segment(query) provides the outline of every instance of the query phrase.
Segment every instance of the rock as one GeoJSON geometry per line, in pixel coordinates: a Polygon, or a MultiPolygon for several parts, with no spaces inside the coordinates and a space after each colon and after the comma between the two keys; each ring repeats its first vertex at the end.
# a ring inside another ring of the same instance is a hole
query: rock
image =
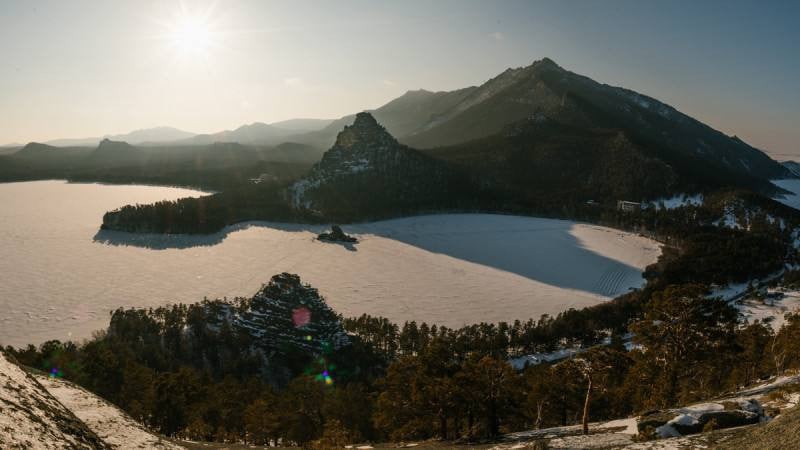
{"type": "Polygon", "coordinates": [[[645,432],[648,428],[655,429],[664,425],[668,422],[676,417],[676,412],[668,411],[655,410],[657,411],[650,411],[643,414],[637,421],[637,428],[639,432],[645,432]]]}
{"type": "Polygon", "coordinates": [[[332,225],[330,232],[326,232],[320,233],[317,237],[318,240],[330,242],[356,243],[358,242],[357,238],[348,235],[344,233],[342,229],[337,225],[332,225]]]}
{"type": "Polygon", "coordinates": [[[716,428],[729,428],[758,423],[760,419],[759,415],[753,412],[741,410],[727,410],[723,411],[716,411],[705,413],[698,418],[698,421],[704,425],[712,420],[715,420],[717,425],[716,428]]]}
{"type": "Polygon", "coordinates": [[[719,429],[728,428],[751,424],[758,423],[763,415],[763,408],[756,400],[748,400],[736,403],[728,402],[721,404],[710,403],[708,408],[698,410],[697,405],[687,408],[671,410],[657,410],[644,413],[637,421],[637,428],[640,433],[646,434],[653,430],[661,437],[669,437],[694,434],[703,432],[708,424],[713,422],[713,429],[719,429]]]}

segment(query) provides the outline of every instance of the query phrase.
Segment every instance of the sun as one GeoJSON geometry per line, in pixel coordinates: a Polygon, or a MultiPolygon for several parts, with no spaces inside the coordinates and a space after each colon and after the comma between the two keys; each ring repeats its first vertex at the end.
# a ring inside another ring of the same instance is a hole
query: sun
{"type": "Polygon", "coordinates": [[[212,44],[213,33],[208,22],[200,17],[181,17],[171,26],[168,35],[168,40],[173,48],[179,52],[185,54],[203,54],[207,53],[212,44]]]}

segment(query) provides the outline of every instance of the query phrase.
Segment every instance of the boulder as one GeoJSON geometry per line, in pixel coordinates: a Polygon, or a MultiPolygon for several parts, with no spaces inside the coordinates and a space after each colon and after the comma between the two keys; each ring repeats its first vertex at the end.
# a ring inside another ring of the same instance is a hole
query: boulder
{"type": "Polygon", "coordinates": [[[357,238],[348,235],[344,233],[342,229],[337,225],[332,225],[330,232],[324,232],[319,234],[317,238],[318,240],[332,242],[354,243],[358,242],[357,238]]]}

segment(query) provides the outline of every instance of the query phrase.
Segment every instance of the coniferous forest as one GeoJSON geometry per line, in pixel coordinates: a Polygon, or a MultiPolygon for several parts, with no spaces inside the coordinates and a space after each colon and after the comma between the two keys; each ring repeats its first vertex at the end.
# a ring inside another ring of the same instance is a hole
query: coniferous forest
{"type": "MultiPolygon", "coordinates": [[[[273,445],[279,443],[329,447],[357,442],[435,438],[473,440],[489,439],[510,431],[562,425],[616,418],[700,400],[800,366],[800,316],[792,316],[777,333],[766,323],[740,323],[736,308],[709,296],[708,285],[688,283],[663,285],[653,278],[647,287],[595,307],[512,323],[478,324],[456,329],[416,322],[399,325],[378,317],[341,318],[335,315],[313,289],[291,274],[276,275],[253,299],[217,300],[145,310],[114,310],[108,329],[83,343],[49,341],[36,348],[5,349],[23,364],[49,372],[55,367],[61,375],[118,405],[137,419],[166,435],[188,439],[273,445]],[[511,365],[508,360],[524,355],[545,353],[564,348],[579,349],[574,357],[552,363],[511,365]],[[310,322],[293,323],[297,306],[310,308],[310,322]]],[[[790,271],[783,282],[795,284],[800,275],[790,271]]]]}

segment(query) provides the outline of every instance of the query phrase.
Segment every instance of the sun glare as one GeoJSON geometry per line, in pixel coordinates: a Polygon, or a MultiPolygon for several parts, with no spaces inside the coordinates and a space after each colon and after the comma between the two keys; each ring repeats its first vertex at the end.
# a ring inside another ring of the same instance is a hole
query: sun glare
{"type": "Polygon", "coordinates": [[[175,23],[169,35],[169,39],[173,47],[177,50],[185,54],[189,54],[193,53],[198,54],[206,53],[212,44],[212,33],[208,23],[199,18],[185,17],[175,23]]]}

